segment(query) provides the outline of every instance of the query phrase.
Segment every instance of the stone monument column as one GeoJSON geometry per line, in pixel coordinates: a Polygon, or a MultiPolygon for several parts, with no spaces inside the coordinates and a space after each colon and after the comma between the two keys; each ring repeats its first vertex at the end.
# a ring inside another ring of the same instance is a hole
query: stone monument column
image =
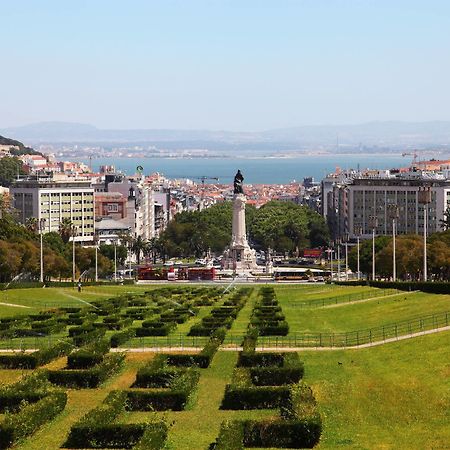
{"type": "Polygon", "coordinates": [[[233,209],[232,232],[232,246],[243,246],[248,245],[246,235],[245,209],[246,199],[244,194],[235,194],[233,200],[233,209]]]}
{"type": "Polygon", "coordinates": [[[231,243],[228,249],[225,251],[222,265],[224,269],[236,272],[248,272],[257,269],[256,258],[255,251],[249,247],[246,235],[245,207],[246,199],[242,186],[244,178],[239,170],[235,177],[234,182],[233,210],[232,225],[232,232],[231,243]]]}

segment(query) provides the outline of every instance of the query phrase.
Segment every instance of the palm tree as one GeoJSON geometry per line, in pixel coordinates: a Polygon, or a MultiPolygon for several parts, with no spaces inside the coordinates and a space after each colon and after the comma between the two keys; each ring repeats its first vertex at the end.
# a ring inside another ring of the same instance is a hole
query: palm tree
{"type": "Polygon", "coordinates": [[[445,211],[444,214],[444,219],[440,219],[440,224],[443,230],[446,231],[450,229],[450,206],[448,206],[445,211]]]}
{"type": "Polygon", "coordinates": [[[131,245],[131,249],[134,254],[135,254],[137,261],[138,265],[140,264],[141,256],[141,254],[145,252],[148,244],[147,243],[142,237],[143,236],[139,236],[133,240],[131,245]]]}
{"type": "Polygon", "coordinates": [[[66,217],[61,220],[59,227],[59,233],[64,243],[68,243],[73,234],[73,224],[70,218],[66,217]]]}
{"type": "Polygon", "coordinates": [[[25,226],[27,229],[29,231],[34,233],[37,232],[38,228],[38,220],[34,217],[28,217],[25,222],[25,226]]]}

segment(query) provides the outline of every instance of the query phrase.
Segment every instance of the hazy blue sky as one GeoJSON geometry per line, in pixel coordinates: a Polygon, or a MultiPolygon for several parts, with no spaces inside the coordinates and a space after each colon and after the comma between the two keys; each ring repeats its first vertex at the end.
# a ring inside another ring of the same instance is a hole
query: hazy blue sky
{"type": "Polygon", "coordinates": [[[299,125],[356,123],[374,120],[450,120],[450,1],[346,0],[262,0],[98,1],[0,0],[1,23],[0,28],[0,127],[52,120],[90,123],[102,128],[197,128],[243,130],[258,130],[299,125]]]}

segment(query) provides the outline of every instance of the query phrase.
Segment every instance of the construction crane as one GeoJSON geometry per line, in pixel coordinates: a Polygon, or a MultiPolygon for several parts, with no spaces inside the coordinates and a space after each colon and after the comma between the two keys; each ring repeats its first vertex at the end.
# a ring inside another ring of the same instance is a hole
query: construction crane
{"type": "Polygon", "coordinates": [[[416,166],[417,160],[417,159],[419,156],[419,154],[415,151],[411,152],[406,152],[402,153],[402,157],[409,156],[413,156],[412,165],[412,166],[416,166]]]}

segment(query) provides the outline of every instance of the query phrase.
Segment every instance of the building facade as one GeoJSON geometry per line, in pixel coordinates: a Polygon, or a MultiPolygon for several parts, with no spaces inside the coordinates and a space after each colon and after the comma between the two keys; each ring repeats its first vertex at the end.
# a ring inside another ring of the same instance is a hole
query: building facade
{"type": "Polygon", "coordinates": [[[17,211],[19,221],[24,224],[28,218],[36,218],[38,223],[42,223],[44,232],[58,232],[63,219],[70,219],[74,227],[75,235],[75,241],[88,243],[93,241],[95,216],[94,205],[94,191],[89,181],[66,178],[32,176],[25,179],[17,180],[10,188],[13,208],[17,211]]]}
{"type": "Polygon", "coordinates": [[[420,234],[424,233],[425,214],[427,218],[427,233],[442,231],[442,221],[446,210],[450,205],[450,181],[434,179],[399,177],[389,178],[355,179],[346,187],[348,202],[346,215],[348,219],[348,231],[351,238],[359,234],[367,238],[375,228],[376,234],[391,234],[394,217],[396,221],[396,233],[401,234],[420,234]],[[421,191],[429,188],[429,197],[426,204],[421,197],[421,191]]]}

